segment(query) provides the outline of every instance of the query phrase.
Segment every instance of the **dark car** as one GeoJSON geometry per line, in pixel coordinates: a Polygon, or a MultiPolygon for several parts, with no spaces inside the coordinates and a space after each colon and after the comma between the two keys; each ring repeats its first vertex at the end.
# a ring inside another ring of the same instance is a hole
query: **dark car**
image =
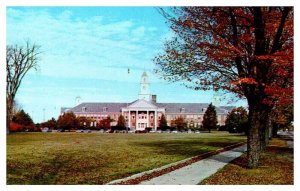
{"type": "Polygon", "coordinates": [[[65,130],[63,129],[57,129],[57,132],[65,132],[65,130]]]}

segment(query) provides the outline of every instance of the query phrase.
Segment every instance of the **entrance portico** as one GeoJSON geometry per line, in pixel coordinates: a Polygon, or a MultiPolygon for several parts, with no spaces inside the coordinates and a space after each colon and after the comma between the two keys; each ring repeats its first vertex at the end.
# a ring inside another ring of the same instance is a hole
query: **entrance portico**
{"type": "Polygon", "coordinates": [[[127,122],[127,126],[130,128],[134,128],[136,130],[144,130],[148,127],[152,128],[153,130],[157,130],[158,125],[160,117],[162,113],[166,113],[164,108],[160,108],[148,101],[141,99],[134,101],[131,105],[130,105],[124,108],[122,108],[122,115],[126,117],[125,118],[127,122]]]}

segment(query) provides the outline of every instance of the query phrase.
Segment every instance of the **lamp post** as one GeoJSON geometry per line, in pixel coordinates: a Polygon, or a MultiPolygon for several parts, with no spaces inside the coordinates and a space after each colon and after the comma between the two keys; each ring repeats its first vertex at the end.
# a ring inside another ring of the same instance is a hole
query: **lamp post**
{"type": "Polygon", "coordinates": [[[43,108],[43,120],[45,123],[45,108],[43,108]]]}

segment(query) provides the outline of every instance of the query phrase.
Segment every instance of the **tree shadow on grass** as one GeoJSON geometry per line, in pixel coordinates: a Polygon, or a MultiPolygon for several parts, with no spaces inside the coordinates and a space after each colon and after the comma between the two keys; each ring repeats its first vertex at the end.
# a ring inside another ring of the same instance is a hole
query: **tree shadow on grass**
{"type": "Polygon", "coordinates": [[[199,155],[206,153],[210,151],[214,151],[220,148],[223,148],[230,145],[234,144],[227,141],[211,141],[207,142],[191,140],[183,140],[185,141],[179,140],[175,140],[169,141],[171,140],[167,141],[152,142],[142,143],[134,143],[136,146],[141,147],[151,147],[157,153],[165,155],[174,155],[178,156],[191,157],[199,155]]]}

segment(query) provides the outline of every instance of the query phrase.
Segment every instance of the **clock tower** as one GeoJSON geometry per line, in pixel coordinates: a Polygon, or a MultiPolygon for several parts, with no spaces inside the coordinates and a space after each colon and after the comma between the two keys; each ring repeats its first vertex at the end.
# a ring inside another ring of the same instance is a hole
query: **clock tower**
{"type": "Polygon", "coordinates": [[[150,86],[148,79],[148,76],[146,72],[144,71],[141,78],[140,85],[139,99],[143,99],[147,101],[151,101],[150,86]]]}
{"type": "Polygon", "coordinates": [[[216,92],[213,97],[213,99],[212,104],[217,107],[219,107],[220,106],[221,98],[218,92],[216,92]]]}

